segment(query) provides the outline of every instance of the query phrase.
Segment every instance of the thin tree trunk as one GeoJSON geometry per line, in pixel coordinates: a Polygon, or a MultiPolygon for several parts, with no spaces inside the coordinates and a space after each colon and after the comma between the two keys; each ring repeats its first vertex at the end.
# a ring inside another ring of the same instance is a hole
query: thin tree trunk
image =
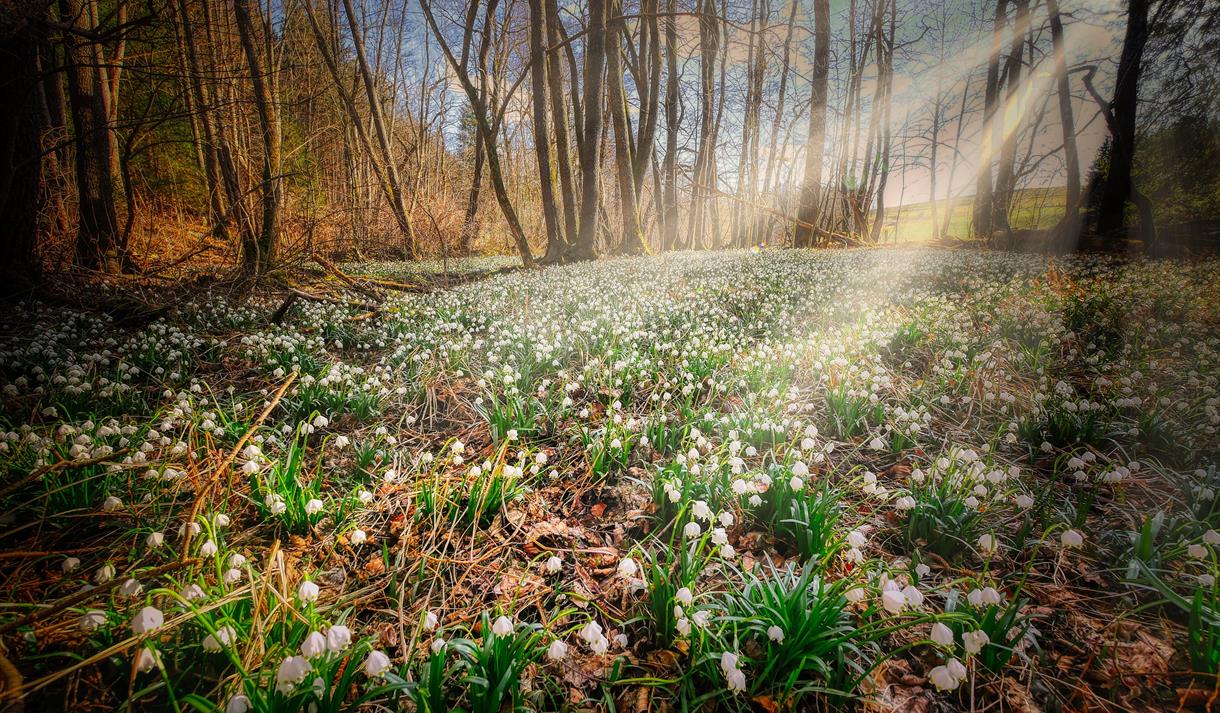
{"type": "MultiPolygon", "coordinates": [[[[542,0],[529,0],[530,15],[529,28],[529,38],[532,99],[533,137],[540,184],[541,198],[547,241],[547,247],[543,261],[549,263],[558,261],[563,252],[563,241],[554,192],[550,152],[550,143],[547,120],[547,80],[546,75],[545,12],[542,0]]],[[[562,121],[562,115],[556,121],[562,121]]]]}
{"type": "Polygon", "coordinates": [[[982,129],[980,140],[979,162],[973,209],[973,226],[975,237],[991,240],[993,227],[993,197],[992,164],[993,139],[999,91],[999,62],[1002,32],[1006,22],[1006,11],[1008,0],[996,0],[991,47],[987,68],[982,129]]]}
{"type": "Polygon", "coordinates": [[[23,17],[11,19],[8,31],[0,39],[0,93],[10,104],[0,117],[0,226],[4,227],[0,241],[0,299],[21,299],[39,284],[40,271],[35,252],[42,176],[41,143],[43,125],[39,103],[39,49],[45,40],[41,16],[46,9],[30,5],[23,17]]]}
{"type": "MultiPolygon", "coordinates": [[[[607,42],[607,99],[615,145],[614,160],[617,177],[622,235],[618,251],[622,254],[639,254],[645,250],[639,224],[631,145],[630,129],[628,125],[626,99],[623,79],[622,50],[624,24],[622,19],[613,19],[608,23],[607,42]]],[[[616,0],[611,0],[610,16],[616,18],[621,14],[621,7],[616,0]]]]}
{"type": "Polygon", "coordinates": [[[795,247],[810,247],[815,241],[815,226],[818,220],[817,211],[821,196],[822,167],[824,151],[830,43],[830,17],[829,0],[814,0],[814,26],[815,43],[809,126],[805,166],[798,217],[801,222],[796,226],[794,243],[795,247]]]}
{"type": "Polygon", "coordinates": [[[1019,105],[1023,89],[1021,83],[1024,49],[1029,23],[1029,0],[1012,0],[1015,7],[1015,15],[1012,30],[1012,38],[1005,70],[1007,79],[1004,106],[996,116],[997,127],[1003,137],[992,203],[993,208],[992,231],[1010,231],[1008,214],[1015,189],[1015,173],[1014,169],[1017,139],[1023,113],[1019,105]],[[1004,117],[1009,114],[1013,115],[1013,126],[1004,125],[1004,117]]]}
{"type": "Polygon", "coordinates": [[[1072,96],[1068,79],[1063,34],[1063,27],[1059,9],[1058,0],[1046,0],[1051,32],[1058,96],[1059,113],[1063,139],[1066,181],[1065,211],[1073,220],[1080,207],[1081,179],[1072,105],[1072,96]]]}
{"type": "MultiPolygon", "coordinates": [[[[560,182],[560,194],[562,199],[565,248],[577,236],[576,201],[571,164],[571,153],[568,130],[568,123],[563,86],[563,75],[558,51],[550,50],[547,54],[547,77],[553,122],[556,160],[560,182]]],[[[552,47],[560,42],[559,17],[556,0],[544,0],[546,13],[547,44],[552,47]]],[[[572,82],[577,81],[573,75],[572,82]]]]}
{"type": "MultiPolygon", "coordinates": [[[[1110,104],[1110,111],[1113,119],[1111,127],[1112,140],[1108,168],[1102,187],[1098,219],[1098,232],[1114,244],[1125,239],[1125,209],[1132,195],[1132,168],[1134,157],[1139,84],[1144,48],[1148,38],[1148,17],[1150,0],[1128,0],[1128,17],[1113,99],[1110,104]]],[[[1151,234],[1151,225],[1145,225],[1145,235],[1151,234]]]]}
{"type": "Polygon", "coordinates": [[[257,50],[254,24],[250,13],[248,0],[234,0],[234,15],[241,43],[247,60],[263,146],[261,191],[262,197],[262,214],[260,230],[256,242],[243,246],[243,259],[247,270],[255,274],[264,273],[274,265],[280,195],[281,140],[278,110],[271,86],[274,63],[272,56],[268,56],[265,68],[257,50]]]}
{"type": "Polygon", "coordinates": [[[679,218],[677,196],[677,152],[679,81],[677,58],[676,19],[676,0],[667,0],[667,15],[665,26],[666,85],[665,115],[666,129],[666,141],[663,171],[664,175],[662,221],[663,227],[662,248],[668,250],[676,247],[678,239],[678,224],[679,218]]]}
{"type": "Polygon", "coordinates": [[[588,30],[586,38],[583,90],[583,104],[584,122],[581,132],[579,151],[581,174],[581,200],[579,220],[579,232],[569,256],[575,260],[593,259],[598,219],[600,150],[603,121],[602,95],[606,56],[607,0],[590,0],[588,30]]]}

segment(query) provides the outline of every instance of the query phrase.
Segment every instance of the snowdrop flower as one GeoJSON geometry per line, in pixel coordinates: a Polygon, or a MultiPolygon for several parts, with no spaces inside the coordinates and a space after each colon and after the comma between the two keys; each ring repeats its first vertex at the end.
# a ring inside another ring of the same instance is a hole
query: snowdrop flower
{"type": "Polygon", "coordinates": [[[516,429],[509,429],[506,434],[507,440],[512,441],[516,441],[518,438],[518,433],[516,429]]]}
{"type": "Polygon", "coordinates": [[[313,602],[317,601],[320,591],[318,585],[309,580],[304,580],[299,586],[297,593],[298,599],[303,602],[313,602]]]}
{"type": "Polygon", "coordinates": [[[881,600],[883,608],[892,614],[898,614],[902,612],[907,604],[907,600],[904,594],[900,590],[894,589],[885,589],[881,595],[881,600]]]}
{"type": "Polygon", "coordinates": [[[1023,509],[1027,509],[1031,507],[1035,504],[1035,500],[1027,494],[1021,493],[1013,497],[1014,504],[1023,509]]]}
{"type": "Polygon", "coordinates": [[[368,655],[363,665],[363,668],[366,674],[371,677],[378,677],[385,673],[391,666],[391,662],[388,656],[383,652],[379,650],[373,650],[368,655]]]}
{"type": "Polygon", "coordinates": [[[61,563],[61,568],[64,573],[70,573],[79,569],[81,562],[79,558],[68,556],[61,563]]]}
{"type": "Polygon", "coordinates": [[[794,476],[790,479],[789,484],[791,490],[795,491],[799,491],[803,489],[805,484],[803,480],[800,477],[794,476]]]}
{"type": "Polygon", "coordinates": [[[301,645],[301,653],[307,658],[313,658],[318,656],[325,652],[327,647],[327,643],[326,638],[319,631],[314,631],[309,633],[301,645]]]}
{"type": "Polygon", "coordinates": [[[265,499],[265,504],[273,515],[278,515],[284,513],[287,508],[286,504],[283,498],[277,494],[271,493],[265,499]]]}
{"type": "Polygon", "coordinates": [[[1210,529],[1203,534],[1202,539],[1205,544],[1212,545],[1220,545],[1220,532],[1210,529]]]}
{"type": "Polygon", "coordinates": [[[506,616],[502,615],[496,619],[492,626],[492,632],[497,636],[509,636],[513,631],[513,623],[511,619],[506,616]]]}
{"type": "Polygon", "coordinates": [[[1187,551],[1189,556],[1196,559],[1203,559],[1207,557],[1209,552],[1208,548],[1204,545],[1195,543],[1188,546],[1187,551]]]}
{"type": "Polygon", "coordinates": [[[954,676],[948,667],[944,665],[940,665],[935,667],[928,672],[928,681],[939,691],[943,692],[953,690],[960,686],[961,680],[954,676]]]}
{"type": "Polygon", "coordinates": [[[1069,548],[1076,548],[1082,546],[1083,542],[1083,535],[1075,529],[1070,529],[1063,532],[1060,539],[1063,546],[1069,548]]]}
{"type": "Polygon", "coordinates": [[[545,562],[545,571],[550,574],[555,574],[561,571],[563,563],[561,558],[557,556],[552,556],[545,562]]]}
{"type": "Polygon", "coordinates": [[[143,591],[143,585],[137,580],[133,578],[129,578],[123,582],[119,589],[119,593],[121,596],[132,597],[138,597],[143,591]]]}
{"type": "Polygon", "coordinates": [[[733,513],[727,511],[723,511],[717,517],[718,521],[722,527],[727,528],[733,526],[735,519],[733,513]]]}
{"type": "Polygon", "coordinates": [[[151,606],[146,606],[141,609],[133,619],[131,623],[131,629],[134,634],[138,636],[154,632],[164,624],[164,614],[158,609],[151,606]]]}
{"type": "Polygon", "coordinates": [[[734,669],[726,674],[726,681],[728,689],[735,693],[745,692],[746,687],[746,681],[744,673],[739,669],[734,669]]]}
{"type": "Polygon", "coordinates": [[[995,553],[998,548],[998,542],[993,534],[984,534],[979,537],[978,542],[979,549],[985,554],[990,555],[995,553]]]}
{"type": "Polygon", "coordinates": [[[288,656],[277,669],[276,680],[277,691],[285,694],[289,693],[300,683],[304,680],[311,668],[307,659],[300,656],[288,656]]]}
{"type": "Polygon", "coordinates": [[[978,631],[965,632],[962,637],[965,650],[970,655],[978,654],[984,646],[990,642],[989,637],[985,631],[977,630],[978,631]]]}
{"type": "Polygon", "coordinates": [[[361,489],[358,494],[358,497],[362,504],[369,504],[374,499],[374,495],[370,491],[361,489]]]}
{"type": "Polygon", "coordinates": [[[227,584],[235,584],[241,582],[244,578],[244,573],[241,569],[235,568],[228,568],[223,575],[223,581],[227,584]]]}
{"type": "Polygon", "coordinates": [[[317,428],[324,428],[329,425],[329,421],[324,415],[317,415],[313,420],[312,425],[317,428]]]}
{"type": "Polygon", "coordinates": [[[430,645],[430,649],[432,653],[437,653],[444,649],[447,643],[444,638],[437,636],[430,645]]]}
{"type": "Polygon", "coordinates": [[[685,618],[676,620],[675,627],[680,635],[684,637],[689,635],[691,631],[691,623],[689,619],[685,618]]]}
{"type": "Polygon", "coordinates": [[[555,661],[563,660],[567,656],[568,650],[567,644],[562,639],[555,639],[549,646],[547,652],[548,659],[555,661]]]}
{"type": "Polygon", "coordinates": [[[206,595],[202,588],[198,584],[192,583],[183,587],[181,594],[183,598],[189,601],[193,601],[199,599],[204,599],[206,595]]]}
{"type": "Polygon", "coordinates": [[[849,545],[854,548],[863,548],[867,543],[867,538],[859,529],[854,529],[849,532],[846,539],[849,545]]]}
{"type": "Polygon", "coordinates": [[[758,493],[754,493],[748,498],[748,502],[751,507],[759,507],[763,502],[761,497],[758,493]]]}
{"type": "Polygon", "coordinates": [[[609,648],[609,641],[606,637],[602,636],[590,644],[590,650],[595,654],[600,656],[606,653],[609,648]]]}
{"type": "Polygon", "coordinates": [[[228,701],[225,707],[225,713],[247,713],[251,708],[251,703],[249,698],[243,694],[236,694],[228,701]]]}
{"type": "Polygon", "coordinates": [[[921,563],[914,568],[915,575],[920,578],[925,577],[929,575],[931,571],[930,567],[927,564],[921,563]]]}
{"type": "Polygon", "coordinates": [[[218,551],[218,547],[213,540],[209,539],[200,547],[200,555],[203,557],[210,557],[216,555],[218,551]]]}
{"type": "Polygon", "coordinates": [[[683,534],[685,538],[692,539],[699,537],[702,531],[702,529],[698,522],[690,521],[683,527],[683,534]]]}
{"type": "Polygon", "coordinates": [[[930,639],[936,644],[943,647],[949,647],[953,645],[954,641],[954,635],[951,629],[941,622],[938,622],[933,625],[930,636],[930,639]]]}
{"type": "Polygon", "coordinates": [[[767,635],[770,641],[778,643],[782,643],[785,637],[783,629],[777,625],[772,625],[767,630],[767,635]]]}
{"type": "Polygon", "coordinates": [[[319,499],[314,498],[307,501],[304,508],[307,515],[314,515],[322,511],[324,502],[319,499]]]}
{"type": "Polygon", "coordinates": [[[916,506],[916,502],[914,498],[910,496],[905,496],[898,498],[895,502],[895,508],[900,511],[904,511],[912,509],[916,506]]]}
{"type": "Polygon", "coordinates": [[[106,620],[106,615],[103,610],[95,609],[91,609],[79,618],[78,623],[81,628],[87,632],[93,631],[105,624],[106,620]]]}
{"type": "Polygon", "coordinates": [[[919,608],[924,603],[924,596],[916,586],[909,585],[902,589],[902,593],[910,605],[915,608],[919,608]]]}
{"type": "Polygon", "coordinates": [[[350,646],[352,638],[351,631],[347,626],[341,625],[333,625],[327,630],[326,637],[326,645],[328,650],[332,652],[339,652],[345,650],[350,646]]]}
{"type": "Polygon", "coordinates": [[[426,630],[431,631],[435,630],[439,622],[438,618],[431,610],[424,612],[423,621],[423,625],[426,630]]]}
{"type": "Polygon", "coordinates": [[[102,508],[102,512],[114,512],[121,508],[123,504],[121,499],[113,495],[108,497],[103,501],[102,508]]]}
{"type": "Polygon", "coordinates": [[[152,532],[145,538],[146,546],[152,549],[159,548],[164,543],[165,537],[163,532],[152,532]]]}
{"type": "Polygon", "coordinates": [[[620,576],[627,578],[634,577],[638,571],[638,566],[632,558],[628,557],[621,560],[618,566],[617,571],[620,576]]]}
{"type": "Polygon", "coordinates": [[[712,513],[710,508],[705,501],[700,500],[694,502],[691,509],[692,516],[698,520],[709,521],[712,519],[712,513]]]}
{"type": "Polygon", "coordinates": [[[116,573],[114,565],[110,563],[106,563],[96,571],[94,578],[95,583],[100,584],[104,584],[112,580],[116,573]]]}
{"type": "Polygon", "coordinates": [[[352,545],[357,546],[364,544],[367,539],[367,535],[363,529],[354,529],[349,536],[349,540],[352,545]]]}
{"type": "Polygon", "coordinates": [[[144,646],[137,653],[135,658],[134,667],[141,673],[146,673],[150,671],[155,667],[160,666],[160,656],[156,651],[144,646]]]}
{"type": "Polygon", "coordinates": [[[680,603],[686,606],[690,606],[693,601],[693,595],[691,591],[688,587],[683,587],[676,591],[675,597],[680,603]]]}
{"type": "Polygon", "coordinates": [[[596,621],[590,620],[587,624],[582,627],[578,633],[578,635],[581,639],[590,644],[603,637],[603,629],[596,621]]]}
{"type": "Polygon", "coordinates": [[[215,634],[209,634],[203,639],[202,644],[203,650],[214,653],[221,651],[223,647],[231,645],[236,637],[236,630],[231,626],[226,625],[218,629],[215,634]]]}

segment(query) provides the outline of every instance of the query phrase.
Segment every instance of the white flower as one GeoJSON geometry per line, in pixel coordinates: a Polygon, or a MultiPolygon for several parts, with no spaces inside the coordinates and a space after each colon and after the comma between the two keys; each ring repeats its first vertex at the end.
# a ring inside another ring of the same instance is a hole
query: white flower
{"type": "Polygon", "coordinates": [[[683,527],[683,534],[685,538],[691,539],[699,537],[702,531],[702,529],[698,522],[690,521],[683,527]]]}
{"type": "Polygon", "coordinates": [[[961,680],[954,676],[948,667],[944,665],[940,665],[935,667],[928,672],[928,681],[939,691],[948,691],[956,689],[961,684],[961,680]]]}
{"type": "Polygon", "coordinates": [[[973,655],[979,653],[984,646],[990,642],[989,637],[985,631],[977,630],[978,631],[966,632],[962,635],[964,648],[968,654],[973,655]]]}
{"type": "Polygon", "coordinates": [[[782,643],[785,637],[783,629],[777,625],[772,625],[767,630],[768,639],[777,643],[782,643]]]}
{"type": "Polygon", "coordinates": [[[319,499],[314,498],[307,501],[304,508],[307,515],[314,515],[322,511],[324,503],[319,499]]]}
{"type": "Polygon", "coordinates": [[[1210,529],[1203,534],[1202,539],[1205,544],[1212,545],[1220,545],[1220,532],[1210,529]]]}
{"type": "Polygon", "coordinates": [[[139,596],[143,591],[143,585],[137,580],[133,578],[129,578],[123,582],[119,589],[119,594],[122,596],[131,597],[133,598],[139,596]]]}
{"type": "Polygon", "coordinates": [[[1198,543],[1189,545],[1187,551],[1189,556],[1196,559],[1203,559],[1207,557],[1209,552],[1208,548],[1204,545],[1198,543]]]}
{"type": "Polygon", "coordinates": [[[324,415],[317,415],[313,420],[312,424],[317,428],[324,428],[329,425],[329,421],[324,415]]]}
{"type": "Polygon", "coordinates": [[[726,682],[729,690],[735,693],[743,692],[746,688],[746,679],[744,673],[739,669],[734,669],[726,674],[726,682]]]}
{"type": "Polygon", "coordinates": [[[181,592],[182,597],[188,601],[192,601],[205,598],[206,595],[203,589],[197,584],[193,583],[184,586],[181,592]]]}
{"type": "Polygon", "coordinates": [[[579,630],[578,636],[588,644],[592,644],[603,637],[603,629],[595,620],[591,620],[579,630]]]}
{"type": "Polygon", "coordinates": [[[789,484],[791,490],[795,491],[799,491],[803,489],[805,484],[803,480],[800,477],[794,476],[790,479],[789,484]]]}
{"type": "Polygon", "coordinates": [[[225,713],[248,713],[251,707],[251,703],[249,698],[243,694],[236,694],[228,701],[225,707],[225,713]]]}
{"type": "Polygon", "coordinates": [[[951,629],[941,622],[937,622],[932,628],[930,637],[933,642],[941,646],[952,646],[954,642],[954,635],[951,629]]]}
{"type": "Polygon", "coordinates": [[[364,544],[367,540],[367,535],[363,529],[354,529],[349,536],[349,540],[353,546],[358,546],[364,544]]]}
{"type": "Polygon", "coordinates": [[[231,645],[236,637],[236,630],[231,626],[226,625],[218,629],[215,634],[209,634],[202,640],[202,645],[205,650],[212,653],[219,652],[223,647],[231,645]]]}
{"type": "Polygon", "coordinates": [[[968,672],[965,666],[961,662],[954,658],[947,661],[945,665],[949,672],[960,682],[967,678],[968,672]]]}
{"type": "Polygon", "coordinates": [[[1074,548],[1082,546],[1083,542],[1083,535],[1079,532],[1073,529],[1070,529],[1063,532],[1060,539],[1063,547],[1074,548]]]}
{"type": "Polygon", "coordinates": [[[984,534],[979,537],[978,542],[979,549],[985,554],[989,555],[995,553],[998,548],[998,542],[993,534],[984,534]]]}
{"type": "Polygon", "coordinates": [[[435,630],[439,622],[438,617],[431,611],[425,611],[423,618],[423,625],[426,630],[431,631],[435,630]]]}
{"type": "Polygon", "coordinates": [[[106,615],[103,610],[95,609],[90,609],[79,618],[78,622],[80,627],[85,631],[93,631],[105,624],[106,620],[106,615]]]}
{"type": "Polygon", "coordinates": [[[692,516],[698,520],[709,521],[712,519],[712,511],[705,501],[700,500],[693,502],[691,510],[692,516]]]}
{"type": "Polygon", "coordinates": [[[342,625],[333,625],[327,630],[326,637],[326,644],[329,651],[333,652],[337,652],[345,650],[350,646],[352,638],[350,629],[346,626],[342,625]]]}
{"type": "Polygon", "coordinates": [[[154,650],[147,647],[142,647],[138,652],[135,658],[134,667],[141,673],[146,673],[160,665],[160,655],[154,650]]]}
{"type": "Polygon", "coordinates": [[[364,670],[367,675],[371,677],[381,676],[390,668],[391,664],[390,658],[383,652],[379,650],[374,650],[370,652],[363,665],[364,670]]]}
{"type": "Polygon", "coordinates": [[[863,548],[867,543],[867,537],[859,530],[851,530],[848,534],[846,539],[849,545],[854,548],[863,548]]]}
{"type": "Polygon", "coordinates": [[[924,596],[918,588],[912,585],[909,585],[902,589],[902,593],[911,606],[917,608],[923,605],[924,600],[924,596]]]}
{"type": "Polygon", "coordinates": [[[675,597],[682,605],[690,606],[693,601],[693,595],[691,591],[688,587],[683,587],[676,591],[675,597]]]}
{"type": "Polygon", "coordinates": [[[164,614],[158,609],[151,606],[146,606],[141,609],[131,623],[131,629],[135,635],[142,635],[154,632],[164,624],[164,614]]]}
{"type": "Polygon", "coordinates": [[[276,679],[277,690],[283,693],[290,693],[306,676],[310,670],[310,665],[306,658],[299,656],[290,656],[283,660],[277,670],[276,679]]]}
{"type": "Polygon", "coordinates": [[[732,670],[738,668],[738,662],[739,658],[737,654],[726,651],[727,652],[722,652],[719,663],[723,672],[727,673],[732,670]]]}
{"type": "Polygon", "coordinates": [[[725,511],[719,514],[717,518],[721,526],[726,528],[730,527],[734,524],[735,520],[733,513],[725,511]]]}
{"type": "Polygon", "coordinates": [[[907,600],[905,596],[901,591],[894,589],[887,589],[881,593],[881,602],[885,610],[893,614],[900,614],[906,606],[907,600]]]}
{"type": "Polygon", "coordinates": [[[516,429],[509,429],[506,434],[507,440],[512,441],[516,441],[518,438],[518,433],[516,429]]]}
{"type": "Polygon", "coordinates": [[[146,545],[150,548],[158,548],[164,543],[165,537],[163,532],[151,532],[146,538],[146,545]]]}
{"type": "Polygon", "coordinates": [[[244,579],[244,574],[243,570],[233,567],[235,568],[230,568],[225,571],[223,577],[223,581],[227,584],[235,584],[240,582],[244,579]]]}
{"type": "Polygon", "coordinates": [[[339,435],[333,441],[336,448],[341,449],[345,448],[350,442],[347,436],[343,435],[339,435]]]}
{"type": "Polygon", "coordinates": [[[313,658],[319,656],[327,650],[327,640],[319,631],[314,631],[309,633],[301,645],[301,653],[308,658],[313,658]]]}
{"type": "Polygon", "coordinates": [[[549,646],[547,652],[547,657],[553,661],[558,661],[566,658],[568,651],[568,646],[563,640],[555,639],[549,646]]]}
{"type": "Polygon", "coordinates": [[[63,572],[70,573],[79,569],[81,562],[79,558],[69,556],[65,558],[61,563],[61,568],[63,572]]]}
{"type": "Polygon", "coordinates": [[[620,576],[627,578],[634,577],[638,570],[638,566],[632,558],[628,557],[621,560],[618,566],[617,571],[620,576]]]}
{"type": "Polygon", "coordinates": [[[203,557],[211,557],[218,553],[218,547],[213,540],[210,539],[203,543],[200,549],[200,555],[203,557]]]}
{"type": "Polygon", "coordinates": [[[502,615],[496,619],[492,626],[492,632],[497,636],[507,636],[511,634],[514,628],[512,620],[506,616],[502,615]]]}
{"type": "Polygon", "coordinates": [[[910,496],[902,496],[895,501],[895,508],[900,511],[904,511],[912,509],[916,506],[916,502],[914,498],[910,496]]]}
{"type": "Polygon", "coordinates": [[[297,594],[298,598],[303,602],[313,602],[317,601],[320,591],[318,586],[313,582],[309,580],[303,580],[299,587],[297,594]]]}
{"type": "Polygon", "coordinates": [[[112,495],[105,498],[102,507],[103,512],[113,512],[121,508],[123,504],[121,499],[112,495]]]}
{"type": "Polygon", "coordinates": [[[445,648],[447,642],[443,638],[438,636],[433,641],[430,646],[430,650],[434,653],[438,653],[445,648]]]}
{"type": "Polygon", "coordinates": [[[561,559],[557,556],[552,556],[545,562],[545,571],[550,574],[555,574],[561,571],[563,563],[561,559]]]}
{"type": "MultiPolygon", "coordinates": [[[[810,471],[804,462],[798,460],[792,466],[791,471],[796,478],[802,478],[808,475],[810,471]]],[[[801,488],[794,485],[793,490],[798,490],[801,488]]]]}

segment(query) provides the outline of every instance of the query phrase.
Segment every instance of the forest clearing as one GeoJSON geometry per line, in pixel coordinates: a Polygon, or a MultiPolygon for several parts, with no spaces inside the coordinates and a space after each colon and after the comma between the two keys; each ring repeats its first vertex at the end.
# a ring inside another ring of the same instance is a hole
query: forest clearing
{"type": "MultiPolygon", "coordinates": [[[[273,324],[279,301],[201,298],[137,328],[99,314],[36,306],[17,311],[1,342],[5,420],[0,456],[7,472],[28,474],[3,488],[4,656],[20,663],[30,709],[340,710],[355,706],[449,710],[809,710],[832,704],[875,710],[969,710],[975,700],[1004,700],[1014,710],[1121,710],[1204,705],[1220,663],[1218,557],[1218,265],[940,250],[766,251],[619,259],[505,274],[427,294],[391,293],[370,313],[363,305],[297,301],[273,324]]],[[[378,283],[351,270],[348,298],[363,302],[378,283]]]]}

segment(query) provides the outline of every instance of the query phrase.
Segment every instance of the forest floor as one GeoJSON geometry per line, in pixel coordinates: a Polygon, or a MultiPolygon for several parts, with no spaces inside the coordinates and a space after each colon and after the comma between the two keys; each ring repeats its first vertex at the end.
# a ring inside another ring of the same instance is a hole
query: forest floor
{"type": "MultiPolygon", "coordinates": [[[[510,704],[528,710],[1094,710],[1205,709],[1216,697],[1220,656],[1220,472],[1220,262],[1160,262],[1100,257],[1053,258],[961,249],[685,253],[506,273],[448,289],[393,293],[376,307],[300,299],[278,316],[284,297],[201,296],[142,326],[122,326],[106,314],[33,304],[14,309],[0,332],[0,499],[1,699],[22,692],[27,710],[342,710],[386,707],[495,713],[510,704]]],[[[360,264],[344,269],[360,290],[433,270],[407,264],[360,264]]],[[[467,265],[474,272],[504,267],[493,260],[467,265]]]]}

